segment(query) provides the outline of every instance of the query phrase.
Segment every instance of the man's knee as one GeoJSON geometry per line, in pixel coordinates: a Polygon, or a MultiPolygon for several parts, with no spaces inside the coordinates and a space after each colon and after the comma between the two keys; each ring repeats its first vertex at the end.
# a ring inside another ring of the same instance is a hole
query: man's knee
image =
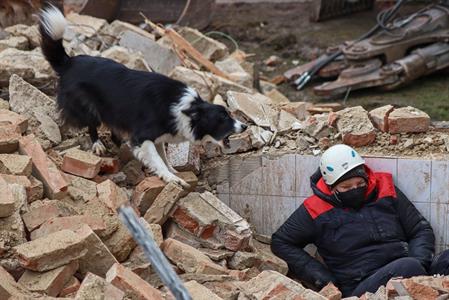
{"type": "Polygon", "coordinates": [[[413,276],[422,275],[426,275],[427,273],[425,269],[420,262],[420,261],[415,258],[411,257],[404,257],[398,259],[391,263],[389,272],[390,272],[395,276],[409,277],[413,276]]]}
{"type": "Polygon", "coordinates": [[[436,256],[433,261],[430,268],[429,273],[432,274],[449,275],[449,250],[445,250],[436,256]]]}

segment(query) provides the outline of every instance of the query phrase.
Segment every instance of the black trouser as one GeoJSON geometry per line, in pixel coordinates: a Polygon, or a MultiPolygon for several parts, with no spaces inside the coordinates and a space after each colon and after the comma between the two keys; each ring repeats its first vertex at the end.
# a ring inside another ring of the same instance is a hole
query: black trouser
{"type": "Polygon", "coordinates": [[[449,275],[449,250],[447,250],[442,252],[434,258],[428,273],[417,259],[410,257],[400,258],[391,262],[378,270],[376,272],[359,283],[354,289],[350,287],[346,288],[342,287],[343,296],[360,296],[367,292],[376,292],[379,287],[386,284],[392,277],[402,277],[406,278],[414,276],[425,275],[435,275],[433,274],[449,275]]]}

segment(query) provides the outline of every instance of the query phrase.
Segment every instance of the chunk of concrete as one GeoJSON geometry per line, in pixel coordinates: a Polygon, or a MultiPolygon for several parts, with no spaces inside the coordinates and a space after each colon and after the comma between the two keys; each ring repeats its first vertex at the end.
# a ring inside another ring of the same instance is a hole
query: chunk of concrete
{"type": "Polygon", "coordinates": [[[86,15],[81,15],[72,12],[66,16],[67,21],[75,26],[70,26],[71,30],[72,30],[79,34],[83,35],[88,38],[92,37],[98,33],[102,27],[108,25],[106,20],[86,15]]]}
{"type": "Polygon", "coordinates": [[[235,134],[231,135],[228,139],[228,145],[221,150],[225,154],[230,154],[241,153],[246,152],[252,149],[251,131],[250,130],[246,130],[245,132],[239,134],[235,134]]]}
{"type": "Polygon", "coordinates": [[[17,207],[16,200],[11,190],[9,185],[4,179],[0,177],[0,194],[2,195],[0,198],[0,218],[3,218],[11,216],[16,210],[17,207]]]}
{"type": "Polygon", "coordinates": [[[2,267],[0,265],[0,299],[10,299],[10,297],[32,297],[31,293],[27,290],[21,284],[16,282],[14,278],[2,267]]]}
{"type": "Polygon", "coordinates": [[[200,151],[201,151],[200,147],[189,142],[185,142],[177,144],[169,144],[166,150],[167,158],[170,164],[178,171],[191,171],[196,174],[200,174],[201,166],[200,151]]]}
{"type": "Polygon", "coordinates": [[[389,114],[393,111],[394,107],[391,105],[386,105],[381,107],[374,109],[369,112],[369,116],[374,126],[378,129],[383,132],[388,132],[388,118],[389,114]]]}
{"type": "Polygon", "coordinates": [[[369,145],[369,144],[373,143],[376,137],[376,133],[375,129],[368,116],[367,112],[362,106],[357,106],[344,109],[338,112],[337,111],[338,119],[336,123],[338,131],[341,133],[343,142],[348,145],[357,147],[369,145]]]}
{"type": "Polygon", "coordinates": [[[221,298],[203,285],[195,281],[189,281],[184,284],[184,285],[193,299],[198,300],[220,300],[223,298],[221,298]]]}
{"type": "Polygon", "coordinates": [[[30,157],[25,155],[9,154],[0,154],[0,173],[12,175],[17,175],[30,176],[32,171],[32,162],[30,157]]]}
{"type": "Polygon", "coordinates": [[[394,134],[397,133],[415,133],[424,132],[428,131],[430,124],[430,118],[428,114],[416,108],[408,106],[396,109],[391,112],[388,117],[388,122],[389,132],[394,134]]]}
{"type": "Polygon", "coordinates": [[[21,137],[21,133],[20,128],[16,125],[3,125],[5,126],[0,126],[0,153],[9,153],[14,152],[17,150],[18,146],[18,142],[21,137]]]}
{"type": "Polygon", "coordinates": [[[0,52],[8,48],[13,48],[21,50],[27,50],[29,47],[29,43],[27,38],[25,37],[20,36],[18,37],[14,36],[10,36],[9,38],[3,39],[0,40],[0,52]]]}
{"type": "Polygon", "coordinates": [[[207,59],[213,61],[219,60],[219,59],[223,58],[229,54],[228,49],[226,45],[203,34],[197,30],[189,27],[183,27],[177,32],[184,38],[207,59]]]}
{"type": "Polygon", "coordinates": [[[161,192],[156,198],[153,203],[144,215],[144,219],[151,224],[156,224],[163,225],[168,218],[170,213],[178,200],[182,197],[185,193],[183,189],[180,185],[171,182],[172,183],[167,184],[161,192]]]}
{"type": "MultiPolygon", "coordinates": [[[[273,103],[279,105],[291,103],[289,99],[277,89],[273,89],[264,94],[267,96],[271,99],[273,103]]],[[[297,102],[292,102],[295,103],[299,103],[297,102]]]]}
{"type": "Polygon", "coordinates": [[[10,26],[5,28],[4,31],[9,33],[14,36],[19,37],[24,37],[28,39],[29,45],[33,48],[40,46],[40,37],[38,27],[39,26],[35,25],[30,26],[23,24],[15,24],[17,25],[10,26]]]}
{"type": "Polygon", "coordinates": [[[255,148],[257,149],[261,148],[266,145],[271,141],[273,134],[271,131],[263,129],[263,128],[256,126],[250,126],[249,130],[250,134],[251,145],[255,148]]]}
{"type": "Polygon", "coordinates": [[[234,58],[228,57],[224,59],[216,62],[215,64],[219,69],[228,74],[231,79],[235,82],[248,88],[252,88],[253,84],[253,79],[251,75],[245,71],[238,61],[234,58]]]}
{"type": "Polygon", "coordinates": [[[126,48],[119,46],[113,46],[102,52],[101,56],[105,58],[111,59],[126,66],[131,69],[143,71],[151,71],[147,68],[145,60],[141,52],[131,52],[126,48]]]}
{"type": "Polygon", "coordinates": [[[280,106],[281,110],[283,110],[291,114],[301,121],[306,119],[309,115],[308,111],[307,110],[307,103],[305,102],[290,102],[288,103],[282,103],[280,106]]]}
{"type": "Polygon", "coordinates": [[[19,127],[22,134],[27,130],[28,124],[28,118],[22,115],[20,115],[8,109],[0,109],[0,126],[9,125],[14,125],[19,127]]]}
{"type": "Polygon", "coordinates": [[[76,293],[75,300],[83,300],[87,299],[94,300],[121,300],[125,299],[125,293],[108,282],[103,278],[91,273],[88,273],[82,282],[80,287],[76,293]]]}
{"type": "Polygon", "coordinates": [[[17,256],[22,267],[29,270],[43,272],[62,266],[85,255],[87,251],[84,247],[84,242],[81,237],[70,230],[62,230],[49,235],[45,237],[16,246],[15,249],[17,256]]]}

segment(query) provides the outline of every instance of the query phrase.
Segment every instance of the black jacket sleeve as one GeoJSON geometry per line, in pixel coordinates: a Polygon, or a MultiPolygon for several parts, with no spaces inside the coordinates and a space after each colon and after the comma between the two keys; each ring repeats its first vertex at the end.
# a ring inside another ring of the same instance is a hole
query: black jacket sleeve
{"type": "Polygon", "coordinates": [[[397,200],[396,202],[398,215],[407,239],[409,250],[409,256],[418,259],[425,268],[428,269],[431,263],[434,253],[434,247],[435,239],[433,231],[429,223],[419,212],[416,208],[400,190],[396,186],[397,200]]]}
{"type": "Polygon", "coordinates": [[[307,244],[312,243],[315,239],[315,228],[313,220],[303,205],[301,205],[287,220],[272,236],[272,241],[271,248],[274,254],[286,261],[291,272],[299,279],[313,285],[320,289],[330,282],[335,282],[335,279],[331,272],[322,264],[307,253],[303,249],[307,244]]]}

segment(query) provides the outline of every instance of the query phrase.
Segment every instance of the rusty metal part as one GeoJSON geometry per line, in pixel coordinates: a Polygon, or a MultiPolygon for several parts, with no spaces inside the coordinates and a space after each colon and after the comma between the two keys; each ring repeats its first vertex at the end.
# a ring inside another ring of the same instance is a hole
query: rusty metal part
{"type": "Polygon", "coordinates": [[[390,63],[405,56],[410,50],[418,46],[441,41],[445,39],[449,38],[449,14],[447,8],[439,5],[434,5],[417,12],[402,19],[394,21],[391,25],[392,29],[388,31],[382,31],[369,38],[354,44],[354,45],[343,50],[346,59],[351,60],[364,60],[376,57],[382,57],[385,63],[390,63]]]}
{"type": "Polygon", "coordinates": [[[316,22],[332,18],[349,14],[360,11],[372,9],[374,1],[372,0],[334,0],[314,0],[312,3],[312,12],[310,18],[311,20],[316,22]]]}

